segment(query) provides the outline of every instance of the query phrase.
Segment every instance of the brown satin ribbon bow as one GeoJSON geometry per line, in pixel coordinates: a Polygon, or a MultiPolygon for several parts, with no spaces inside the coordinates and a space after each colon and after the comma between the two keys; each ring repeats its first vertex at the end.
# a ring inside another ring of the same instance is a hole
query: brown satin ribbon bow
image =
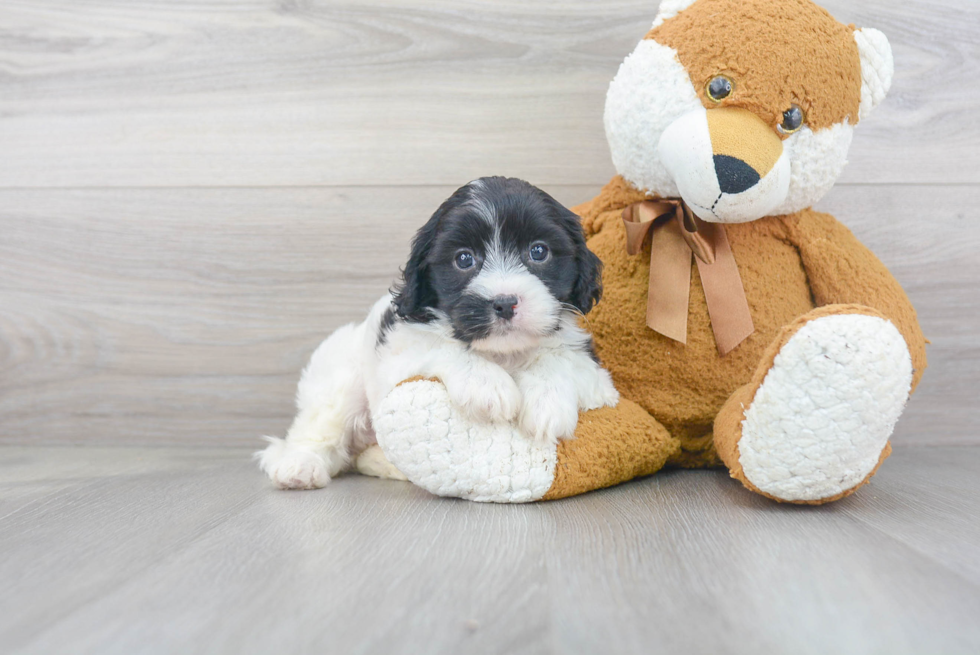
{"type": "Polygon", "coordinates": [[[653,330],[669,338],[686,344],[692,255],[697,263],[711,323],[719,353],[723,356],[732,351],[755,331],[740,275],[723,225],[705,222],[696,217],[682,199],[668,199],[638,203],[624,209],[623,216],[627,237],[627,250],[630,255],[640,254],[647,235],[652,232],[651,261],[647,309],[647,325],[653,330]]]}

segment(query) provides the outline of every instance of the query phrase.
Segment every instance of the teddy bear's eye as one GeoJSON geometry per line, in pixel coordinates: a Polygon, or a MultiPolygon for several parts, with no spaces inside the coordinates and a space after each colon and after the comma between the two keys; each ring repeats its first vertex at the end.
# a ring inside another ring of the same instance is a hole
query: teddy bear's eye
{"type": "Polygon", "coordinates": [[[802,128],[806,121],[805,115],[803,111],[799,106],[794,104],[791,108],[784,112],[783,117],[783,121],[779,126],[780,132],[784,134],[791,134],[796,132],[802,128]]]}
{"type": "Polygon", "coordinates": [[[728,77],[722,76],[716,76],[708,83],[706,91],[709,98],[715,102],[720,102],[731,95],[734,89],[734,83],[728,77]]]}

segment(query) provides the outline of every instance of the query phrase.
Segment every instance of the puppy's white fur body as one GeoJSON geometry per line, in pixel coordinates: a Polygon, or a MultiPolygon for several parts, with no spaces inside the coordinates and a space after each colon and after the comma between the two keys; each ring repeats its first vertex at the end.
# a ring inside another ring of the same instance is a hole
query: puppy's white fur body
{"type": "MultiPolygon", "coordinates": [[[[281,489],[309,489],[323,487],[333,477],[350,468],[356,456],[376,442],[371,425],[371,413],[397,384],[414,376],[437,378],[445,384],[453,402],[475,417],[490,422],[518,420],[526,436],[545,442],[573,436],[579,412],[617,403],[618,395],[607,372],[587,354],[591,337],[569,317],[560,317],[561,328],[537,339],[533,347],[503,352],[472,347],[454,338],[448,322],[439,319],[426,324],[399,322],[386,334],[383,344],[378,343],[382,321],[393,300],[388,294],[375,304],[364,322],[339,328],[316,349],[300,380],[296,397],[298,413],[284,440],[269,437],[270,445],[258,454],[260,466],[281,489]]],[[[376,465],[364,472],[378,474],[376,465]]],[[[490,339],[505,341],[505,335],[490,339]]]]}

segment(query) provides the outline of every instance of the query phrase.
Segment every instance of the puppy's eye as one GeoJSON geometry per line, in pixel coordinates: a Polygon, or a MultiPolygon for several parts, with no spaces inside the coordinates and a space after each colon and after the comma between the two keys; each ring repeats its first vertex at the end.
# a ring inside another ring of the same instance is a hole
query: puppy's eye
{"type": "Polygon", "coordinates": [[[779,131],[784,134],[791,134],[800,130],[806,122],[806,118],[804,112],[799,106],[794,104],[783,115],[783,121],[779,126],[779,131]]]}
{"type": "Polygon", "coordinates": [[[715,76],[708,84],[706,88],[706,92],[709,98],[715,102],[720,102],[731,95],[734,89],[734,84],[731,79],[725,76],[715,76]]]}
{"type": "Polygon", "coordinates": [[[539,263],[546,261],[549,257],[550,251],[546,245],[541,243],[533,244],[529,250],[529,256],[532,261],[539,263]]]}
{"type": "Polygon", "coordinates": [[[472,268],[475,264],[475,258],[472,252],[467,250],[461,250],[454,255],[454,265],[460,270],[467,270],[472,268]]]}

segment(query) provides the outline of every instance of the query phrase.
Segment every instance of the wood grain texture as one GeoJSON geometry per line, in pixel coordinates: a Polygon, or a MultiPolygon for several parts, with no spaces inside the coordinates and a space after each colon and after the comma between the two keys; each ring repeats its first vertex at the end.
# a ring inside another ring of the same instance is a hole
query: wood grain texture
{"type": "MultiPolygon", "coordinates": [[[[98,0],[81,4],[68,0],[4,0],[0,12],[0,187],[241,186],[458,184],[489,173],[507,173],[540,184],[601,184],[613,174],[602,128],[604,93],[619,65],[651,25],[657,4],[648,0],[550,0],[541,2],[449,0],[291,1],[242,0],[238,2],[98,0]]],[[[880,28],[892,38],[898,67],[891,98],[860,128],[844,183],[977,184],[978,172],[980,89],[972,81],[980,75],[980,6],[970,0],[822,1],[840,20],[880,28]]]]}
{"type": "MultiPolygon", "coordinates": [[[[311,351],[333,328],[360,318],[392,282],[407,255],[409,238],[453,188],[428,187],[391,189],[59,190],[0,191],[0,375],[0,443],[205,443],[214,439],[247,445],[263,434],[281,434],[290,420],[296,379],[311,351]]],[[[975,337],[980,301],[974,287],[980,276],[980,216],[971,204],[975,191],[960,187],[842,187],[821,207],[838,215],[890,267],[915,302],[930,346],[930,368],[897,432],[898,443],[978,443],[976,395],[980,387],[980,341],[975,337]]],[[[560,200],[572,205],[594,195],[596,187],[550,188],[560,200]]]]}
{"type": "Polygon", "coordinates": [[[780,506],[753,495],[719,471],[676,471],[565,501],[527,506],[492,506],[435,498],[412,485],[348,476],[317,492],[274,491],[239,449],[43,448],[0,447],[0,640],[6,653],[442,653],[841,653],[975,653],[980,647],[980,569],[976,566],[980,526],[980,448],[899,448],[869,488],[833,506],[814,508],[780,506]]]}

